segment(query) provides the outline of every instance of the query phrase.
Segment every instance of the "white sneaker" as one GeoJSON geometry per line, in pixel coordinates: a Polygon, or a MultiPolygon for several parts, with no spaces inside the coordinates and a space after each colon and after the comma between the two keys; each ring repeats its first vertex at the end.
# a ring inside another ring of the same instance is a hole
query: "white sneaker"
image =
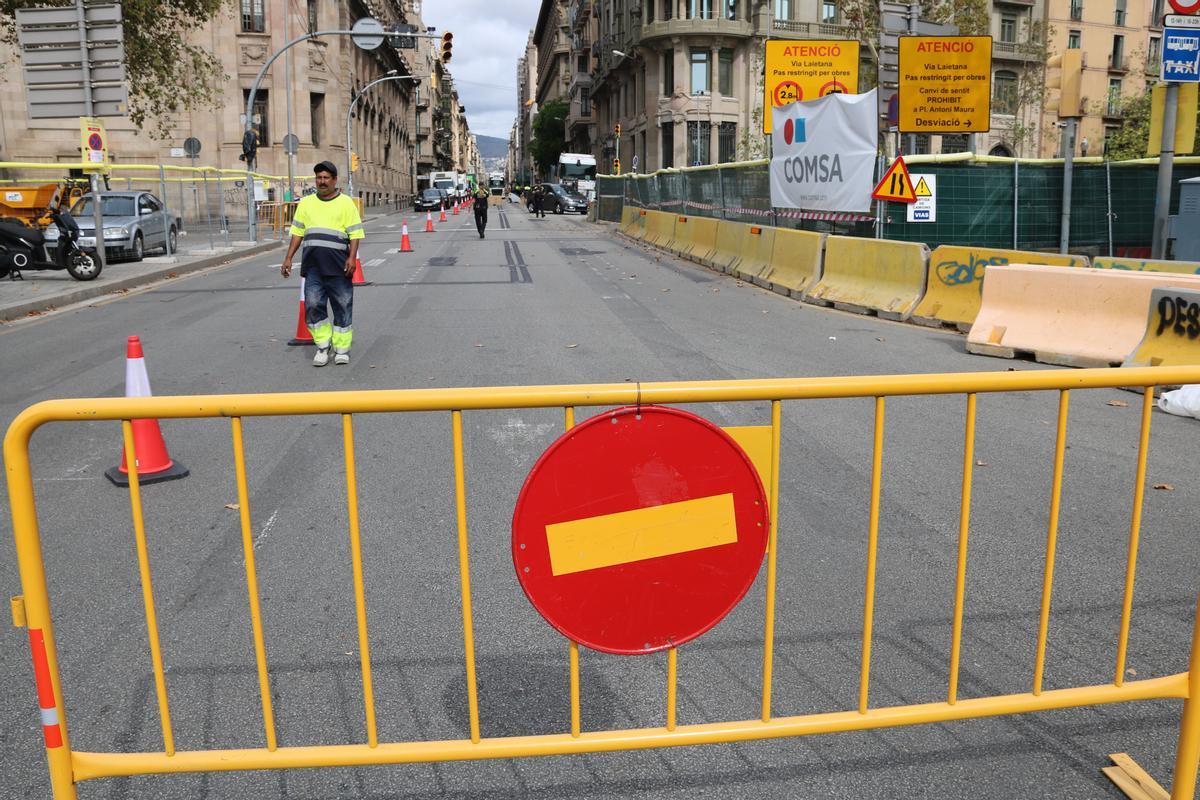
{"type": "Polygon", "coordinates": [[[339,352],[335,354],[334,361],[335,365],[348,365],[350,362],[350,357],[348,352],[339,352]]]}
{"type": "Polygon", "coordinates": [[[314,367],[322,367],[328,364],[330,352],[329,348],[318,348],[312,362],[314,367]]]}

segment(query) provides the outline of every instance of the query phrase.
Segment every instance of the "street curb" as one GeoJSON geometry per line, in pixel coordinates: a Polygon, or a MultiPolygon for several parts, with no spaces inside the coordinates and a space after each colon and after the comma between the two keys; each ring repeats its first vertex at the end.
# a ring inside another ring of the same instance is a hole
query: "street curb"
{"type": "Polygon", "coordinates": [[[171,274],[178,276],[220,265],[282,247],[284,241],[270,241],[235,252],[225,253],[180,264],[165,265],[160,269],[127,278],[100,286],[86,284],[80,288],[62,294],[47,296],[31,301],[0,308],[0,323],[10,322],[28,315],[33,312],[42,312],[77,303],[97,297],[153,283],[171,274]]]}

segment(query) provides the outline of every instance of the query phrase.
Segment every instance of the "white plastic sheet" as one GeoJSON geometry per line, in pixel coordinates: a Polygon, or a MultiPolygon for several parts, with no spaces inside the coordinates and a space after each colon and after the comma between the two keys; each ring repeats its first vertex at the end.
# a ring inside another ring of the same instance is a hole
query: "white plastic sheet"
{"type": "Polygon", "coordinates": [[[1179,389],[1162,393],[1158,402],[1159,408],[1169,413],[1181,416],[1189,416],[1200,420],[1200,385],[1185,385],[1179,389]]]}

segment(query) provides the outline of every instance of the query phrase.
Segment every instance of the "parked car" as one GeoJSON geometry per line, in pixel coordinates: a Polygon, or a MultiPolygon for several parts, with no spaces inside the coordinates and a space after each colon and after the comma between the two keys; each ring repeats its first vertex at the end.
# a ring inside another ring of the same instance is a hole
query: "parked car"
{"type": "MultiPolygon", "coordinates": [[[[576,212],[586,215],[588,208],[588,202],[585,197],[577,192],[571,191],[559,184],[549,183],[542,183],[544,191],[543,210],[549,212],[560,214],[567,212],[576,212]]],[[[526,192],[525,201],[527,208],[531,205],[532,192],[526,192]]]]}
{"type": "Polygon", "coordinates": [[[433,188],[428,188],[423,190],[414,197],[414,211],[428,210],[430,211],[439,209],[443,200],[443,195],[440,189],[433,188]]]}
{"type": "MultiPolygon", "coordinates": [[[[172,212],[151,192],[139,191],[116,191],[103,193],[101,206],[106,257],[110,259],[129,258],[139,262],[148,250],[165,250],[169,240],[171,252],[177,252],[177,236],[181,226],[181,219],[172,212]]],[[[90,194],[77,200],[71,211],[80,229],[80,247],[95,247],[93,200],[90,194]]],[[[53,248],[58,232],[52,228],[47,230],[47,244],[53,248]]]]}

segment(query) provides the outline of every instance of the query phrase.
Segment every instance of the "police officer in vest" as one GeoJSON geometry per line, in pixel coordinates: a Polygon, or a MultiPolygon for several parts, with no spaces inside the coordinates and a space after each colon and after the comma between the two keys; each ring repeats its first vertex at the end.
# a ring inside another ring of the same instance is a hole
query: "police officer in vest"
{"type": "Polygon", "coordinates": [[[314,166],[317,192],[299,200],[290,229],[291,240],[281,267],[281,275],[289,276],[296,251],[304,243],[301,272],[303,278],[306,321],[318,350],[313,360],[313,366],[325,366],[329,361],[332,348],[336,365],[348,365],[352,336],[353,277],[360,242],[365,236],[362,221],[355,202],[337,188],[337,167],[328,160],[314,166]],[[331,326],[326,308],[328,302],[334,319],[331,326]]]}

